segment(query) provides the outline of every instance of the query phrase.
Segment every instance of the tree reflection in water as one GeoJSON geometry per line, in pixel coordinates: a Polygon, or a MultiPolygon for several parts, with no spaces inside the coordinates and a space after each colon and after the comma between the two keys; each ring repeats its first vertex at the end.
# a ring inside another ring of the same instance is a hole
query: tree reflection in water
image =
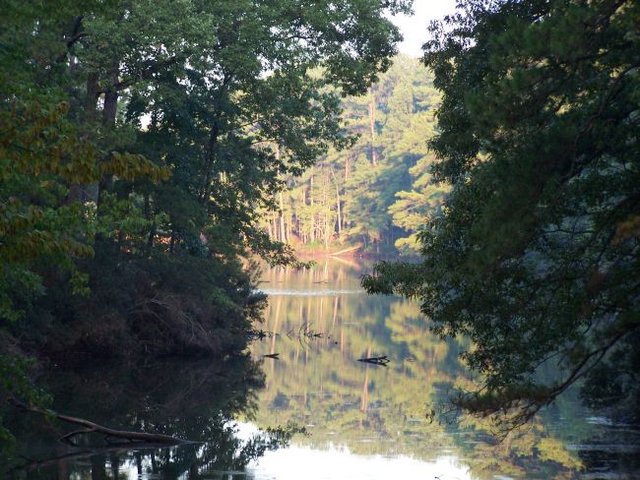
{"type": "Polygon", "coordinates": [[[253,418],[258,405],[255,391],[264,385],[264,377],[259,365],[247,356],[221,361],[164,361],[147,366],[115,365],[97,367],[93,365],[80,368],[52,372],[41,380],[55,398],[54,409],[70,415],[86,418],[117,429],[161,433],[197,442],[189,445],[159,448],[153,445],[134,445],[110,441],[94,434],[80,435],[77,447],[60,444],[56,439],[71,430],[68,426],[54,423],[44,425],[41,416],[20,412],[13,416],[14,431],[23,432],[19,439],[17,456],[7,462],[10,470],[4,472],[12,479],[88,479],[95,480],[127,478],[132,474],[146,478],[185,479],[193,480],[225,471],[225,479],[242,470],[250,461],[286,443],[296,430],[292,427],[269,429],[242,440],[232,419],[241,413],[246,418],[253,418]]]}
{"type": "Polygon", "coordinates": [[[127,445],[95,445],[100,439],[85,438],[77,450],[60,445],[55,440],[70,428],[43,429],[41,416],[16,413],[14,431],[24,431],[21,451],[24,468],[0,478],[86,480],[120,478],[206,480],[261,477],[280,478],[280,473],[320,479],[327,468],[332,478],[396,478],[407,459],[421,464],[422,471],[413,462],[406,469],[423,478],[455,479],[453,472],[475,480],[493,479],[497,474],[514,478],[603,478],[638,478],[638,430],[594,423],[599,418],[579,406],[577,399],[567,396],[545,411],[527,428],[513,433],[499,444],[492,434],[493,426],[487,419],[466,416],[438,407],[447,404],[448,395],[456,386],[473,386],[459,358],[464,338],[443,342],[428,332],[428,320],[420,315],[416,305],[398,298],[368,296],[359,289],[360,266],[356,263],[326,263],[302,272],[280,269],[265,272],[263,288],[272,296],[252,349],[262,365],[245,356],[224,361],[168,362],[141,367],[92,367],[56,372],[42,382],[57,399],[53,409],[120,429],[163,433],[203,443],[181,447],[134,449],[127,445]],[[297,424],[308,426],[310,437],[296,437],[295,447],[267,455],[244,471],[247,464],[269,450],[286,444],[295,429],[291,427],[267,431],[249,440],[231,425],[232,418],[246,419],[260,426],[297,424]],[[385,357],[389,360],[387,368],[357,361],[358,358],[385,357]],[[262,356],[278,352],[278,360],[262,356]]]}
{"type": "MultiPolygon", "coordinates": [[[[391,459],[398,476],[402,458],[410,458],[431,465],[452,456],[469,469],[469,478],[492,479],[497,475],[513,478],[575,478],[581,475],[620,474],[627,479],[626,472],[638,472],[638,430],[623,439],[609,428],[598,441],[598,430],[588,419],[591,413],[581,406],[575,395],[567,395],[539,415],[524,428],[506,433],[499,430],[491,419],[461,414],[450,402],[459,387],[470,389],[477,387],[476,380],[466,369],[458,354],[468,347],[468,340],[462,337],[443,341],[429,332],[429,319],[421,315],[417,304],[398,297],[370,296],[359,288],[359,280],[367,267],[363,264],[333,260],[321,261],[313,269],[301,272],[282,268],[265,271],[261,288],[271,295],[262,328],[266,334],[253,345],[255,356],[279,351],[279,361],[265,359],[266,387],[262,392],[257,424],[294,422],[308,426],[311,436],[295,440],[296,451],[289,458],[285,449],[264,458],[259,473],[273,478],[272,458],[295,467],[301,448],[309,453],[307,478],[324,478],[310,462],[317,457],[320,465],[339,465],[335,450],[349,452],[339,458],[362,469],[381,458],[391,459]],[[357,362],[364,358],[384,359],[385,369],[375,362],[357,362]],[[613,456],[608,441],[625,448],[613,456]],[[596,463],[591,449],[603,454],[596,463]],[[300,333],[314,332],[313,338],[300,333]]],[[[382,467],[377,463],[370,478],[385,478],[382,467]]],[[[334,478],[355,478],[344,473],[334,478]]],[[[438,474],[442,478],[457,478],[453,475],[438,474]]]]}

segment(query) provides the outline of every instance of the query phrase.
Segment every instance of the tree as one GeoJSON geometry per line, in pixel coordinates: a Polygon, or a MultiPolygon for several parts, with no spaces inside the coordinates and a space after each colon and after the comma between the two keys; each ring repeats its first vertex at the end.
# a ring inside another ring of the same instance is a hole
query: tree
{"type": "Polygon", "coordinates": [[[395,192],[395,201],[387,208],[394,225],[404,230],[404,234],[394,242],[400,252],[416,254],[419,250],[418,235],[424,224],[426,216],[439,211],[444,196],[448,190],[446,186],[438,185],[432,182],[431,167],[435,159],[433,154],[428,151],[427,140],[434,136],[436,127],[435,109],[440,97],[432,84],[434,79],[428,70],[409,69],[409,65],[400,70],[404,79],[400,85],[391,93],[388,104],[391,111],[398,110],[405,114],[390,116],[388,129],[390,133],[387,143],[391,146],[389,156],[409,156],[413,164],[408,171],[412,179],[411,188],[401,189],[395,192]],[[428,77],[424,78],[426,70],[428,77]]]}
{"type": "Polygon", "coordinates": [[[153,192],[149,192],[151,207],[165,208],[175,202],[192,207],[169,215],[171,224],[183,227],[170,229],[171,245],[190,243],[203,232],[202,218],[207,218],[208,244],[243,247],[247,244],[266,255],[283,247],[270,243],[253,225],[260,206],[270,203],[272,192],[280,187],[279,175],[301,171],[341,137],[336,92],[323,91],[325,84],[332,84],[344,93],[363,92],[379,71],[386,69],[399,36],[396,28],[381,14],[387,10],[391,14],[408,10],[410,1],[353,2],[334,9],[330,2],[318,1],[311,8],[303,2],[267,2],[256,7],[251,1],[206,3],[186,2],[117,2],[106,14],[89,16],[82,20],[87,36],[78,45],[79,70],[86,72],[87,92],[103,92],[111,125],[118,98],[131,97],[125,104],[125,122],[115,122],[121,132],[128,122],[139,128],[140,117],[151,118],[150,128],[137,136],[146,147],[145,152],[174,166],[173,194],[155,202],[153,192]],[[184,229],[190,215],[199,205],[204,216],[184,229]],[[324,78],[310,75],[312,69],[322,66],[325,70],[324,78]],[[147,147],[160,143],[154,152],[147,147]]]}
{"type": "Polygon", "coordinates": [[[329,146],[344,141],[339,119],[339,94],[363,93],[380,72],[387,69],[400,34],[385,15],[409,11],[411,0],[347,1],[338,6],[327,0],[248,1],[150,0],[64,1],[53,3],[4,1],[0,35],[0,374],[0,396],[23,395],[6,372],[22,379],[24,372],[13,359],[27,350],[45,356],[65,356],[78,351],[100,356],[234,353],[244,349],[252,321],[258,318],[263,298],[254,294],[251,268],[245,268],[239,257],[253,251],[274,262],[293,262],[291,251],[256,228],[257,212],[271,203],[272,193],[281,187],[281,176],[308,168],[329,146]],[[320,67],[327,73],[321,78],[310,74],[320,67]]]}
{"type": "MultiPolygon", "coordinates": [[[[438,97],[425,68],[415,59],[399,55],[394,58],[394,64],[364,96],[348,96],[341,101],[346,130],[352,137],[352,141],[339,149],[333,148],[301,176],[286,178],[291,195],[286,198],[278,193],[274,207],[282,211],[273,210],[270,220],[262,223],[272,238],[282,239],[282,225],[286,225],[287,239],[307,245],[321,241],[327,246],[332,241],[358,243],[372,250],[383,248],[388,252],[393,251],[393,243],[398,236],[413,235],[423,220],[406,222],[401,210],[393,222],[389,207],[395,203],[397,192],[406,192],[411,196],[411,179],[415,177],[414,190],[422,191],[426,169],[433,159],[427,153],[424,132],[434,130],[434,112],[438,97]]],[[[407,203],[413,211],[423,213],[437,205],[437,192],[431,204],[414,204],[413,197],[407,203]]]]}
{"type": "Polygon", "coordinates": [[[103,249],[92,265],[103,259],[113,267],[112,255],[120,255],[125,263],[149,257],[184,254],[207,261],[223,258],[229,261],[251,249],[274,261],[292,261],[289,250],[271,241],[254,226],[260,208],[271,204],[272,192],[281,188],[282,175],[301,172],[331,145],[341,143],[338,94],[364,92],[379,71],[386,69],[400,33],[383,14],[408,11],[411,1],[348,2],[338,8],[322,0],[310,7],[304,2],[267,2],[256,7],[253,2],[113,2],[62,3],[55,9],[9,1],[3,35],[2,185],[2,242],[3,267],[0,277],[0,313],[6,318],[16,318],[15,306],[22,296],[37,295],[48,269],[26,264],[38,256],[41,264],[65,264],[79,289],[82,285],[77,259],[103,249]],[[31,284],[26,290],[17,287],[11,275],[31,284]],[[309,74],[320,66],[324,69],[324,77],[309,74]],[[60,255],[50,263],[47,254],[50,250],[60,255]],[[143,129],[141,118],[150,119],[143,129]]]}
{"type": "Polygon", "coordinates": [[[445,185],[434,183],[430,171],[434,160],[432,155],[425,155],[408,171],[414,179],[410,191],[403,190],[396,193],[396,201],[390,205],[388,210],[392,217],[394,224],[408,232],[409,236],[398,238],[395,242],[395,246],[402,252],[418,253],[420,249],[419,235],[425,224],[425,218],[429,215],[438,215],[448,189],[445,185]]]}
{"type": "Polygon", "coordinates": [[[440,160],[434,168],[435,181],[450,183],[453,188],[441,215],[431,217],[428,229],[421,234],[423,262],[416,265],[380,264],[364,282],[370,292],[398,292],[419,298],[423,312],[433,320],[433,330],[443,336],[468,335],[474,346],[462,355],[470,367],[483,374],[480,391],[461,393],[457,403],[477,413],[511,412],[503,425],[509,427],[525,422],[580,379],[586,378],[583,393],[588,403],[621,407],[625,414],[638,420],[639,385],[640,300],[637,281],[640,271],[640,146],[638,135],[640,112],[640,4],[632,1],[470,1],[461,6],[456,14],[431,27],[432,39],[425,44],[425,63],[435,71],[435,86],[443,91],[443,101],[437,115],[440,131],[430,145],[440,160]],[[538,374],[544,369],[556,372],[554,381],[543,382],[538,374]]]}

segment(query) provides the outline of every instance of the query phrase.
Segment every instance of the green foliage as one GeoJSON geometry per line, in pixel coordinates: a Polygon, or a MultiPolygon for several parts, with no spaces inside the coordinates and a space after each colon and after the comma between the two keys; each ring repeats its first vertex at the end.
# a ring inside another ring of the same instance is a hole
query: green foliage
{"type": "Polygon", "coordinates": [[[433,135],[435,122],[434,113],[439,96],[432,86],[429,74],[416,60],[399,55],[395,57],[392,67],[378,79],[365,95],[344,97],[341,103],[348,141],[329,150],[316,165],[300,175],[286,177],[287,193],[278,190],[261,225],[272,239],[289,242],[296,247],[327,248],[336,244],[362,245],[370,251],[394,252],[394,242],[404,252],[424,222],[422,216],[438,208],[446,188],[426,185],[433,156],[427,153],[426,140],[433,135]]]}
{"type": "Polygon", "coordinates": [[[322,450],[338,445],[357,455],[407,456],[432,463],[444,454],[456,456],[476,479],[491,479],[498,475],[509,475],[518,478],[534,472],[541,478],[573,478],[580,467],[577,453],[567,448],[567,444],[583,444],[588,434],[576,435],[576,428],[589,429],[582,420],[586,412],[573,401],[561,411],[563,429],[554,428],[558,419],[541,418],[529,427],[512,432],[501,443],[496,439],[494,426],[490,420],[451,410],[446,394],[456,387],[477,388],[473,373],[465,369],[457,354],[469,344],[463,339],[441,339],[429,331],[430,322],[420,312],[416,303],[397,296],[369,296],[359,290],[359,278],[369,267],[360,263],[328,259],[308,270],[298,271],[288,268],[274,268],[265,272],[262,286],[271,296],[265,313],[264,338],[251,346],[255,355],[279,352],[279,360],[264,359],[267,388],[259,392],[261,408],[257,412],[256,423],[260,426],[293,421],[306,426],[311,436],[296,438],[296,444],[322,450]],[[386,368],[358,362],[358,358],[385,354],[391,360],[386,368]]]}
{"type": "MultiPolygon", "coordinates": [[[[424,260],[420,265],[382,265],[364,283],[370,291],[397,291],[420,298],[423,312],[435,321],[434,331],[443,336],[468,335],[474,346],[462,355],[466,362],[485,376],[481,391],[461,399],[464,406],[481,413],[512,412],[506,427],[526,421],[582,377],[607,371],[613,380],[599,391],[594,381],[587,382],[596,397],[608,389],[609,407],[638,405],[637,390],[628,386],[637,361],[629,352],[637,350],[638,309],[637,284],[639,269],[637,219],[640,151],[637,137],[640,106],[638,67],[640,7],[637,2],[495,2],[467,1],[454,16],[432,28],[433,39],[426,44],[425,62],[435,73],[434,85],[444,93],[438,114],[439,132],[430,145],[440,160],[434,168],[435,180],[453,184],[443,210],[420,235],[424,260]],[[541,381],[540,369],[553,369],[557,375],[553,381],[541,381]]],[[[623,413],[637,420],[637,409],[633,407],[623,413]]]]}
{"type": "Polygon", "coordinates": [[[253,227],[260,207],[270,203],[270,192],[279,187],[281,174],[301,171],[330,145],[342,143],[337,95],[323,87],[332,81],[348,92],[363,91],[379,70],[386,68],[399,32],[382,14],[406,11],[410,2],[347,3],[339,10],[322,1],[312,10],[292,2],[264,5],[257,9],[246,2],[221,2],[206,5],[195,2],[89,2],[63,2],[54,9],[9,3],[3,35],[3,81],[1,191],[3,201],[1,222],[3,266],[0,293],[3,316],[15,320],[26,311],[17,297],[39,296],[46,290],[40,279],[52,273],[38,265],[54,265],[68,271],[75,290],[87,294],[85,276],[76,269],[77,259],[93,255],[94,237],[109,239],[120,252],[144,256],[153,249],[172,254],[182,251],[199,256],[236,256],[249,247],[276,261],[293,261],[284,245],[268,241],[253,227]],[[325,78],[309,75],[309,69],[325,66],[325,78]],[[139,120],[146,115],[151,123],[143,129],[139,120]],[[298,37],[303,29],[309,38],[298,37]]]}
{"type": "Polygon", "coordinates": [[[440,215],[443,202],[449,188],[445,185],[435,183],[430,172],[433,161],[432,156],[424,156],[408,171],[414,179],[411,191],[399,191],[396,195],[397,199],[388,209],[396,225],[411,233],[408,237],[403,237],[396,240],[395,245],[401,251],[408,251],[416,253],[420,250],[419,236],[425,225],[426,218],[440,215]]]}
{"type": "Polygon", "coordinates": [[[0,37],[0,331],[16,341],[16,349],[64,360],[74,356],[203,355],[237,353],[245,347],[251,322],[257,319],[264,300],[253,293],[252,270],[244,267],[238,258],[257,252],[274,262],[296,262],[289,248],[268,238],[255,227],[259,212],[272,202],[272,193],[282,186],[281,176],[302,171],[331,146],[345,142],[339,119],[339,93],[360,93],[388,66],[400,34],[385,15],[408,11],[410,0],[347,1],[337,8],[329,1],[262,2],[238,1],[206,2],[187,0],[16,2],[3,2],[0,37]],[[311,75],[321,68],[326,76],[311,75]]]}
{"type": "MultiPolygon", "coordinates": [[[[24,310],[19,305],[42,292],[42,281],[38,274],[38,264],[52,262],[71,272],[77,280],[80,275],[73,261],[75,257],[90,256],[93,249],[81,238],[86,229],[83,218],[85,211],[82,205],[64,203],[68,182],[89,182],[96,179],[95,156],[90,145],[73,137],[73,129],[66,117],[68,105],[63,103],[46,106],[35,102],[27,104],[12,103],[11,108],[0,111],[0,123],[2,134],[0,141],[0,197],[3,201],[0,205],[0,260],[0,312],[2,320],[15,320],[24,315],[24,310]]],[[[79,281],[78,289],[83,289],[79,281]]]]}
{"type": "Polygon", "coordinates": [[[0,332],[0,346],[3,352],[0,356],[0,458],[5,458],[14,455],[15,443],[11,431],[4,426],[3,417],[7,415],[8,410],[15,407],[9,403],[17,397],[30,404],[45,405],[52,399],[47,394],[33,384],[30,371],[33,365],[33,361],[27,359],[13,352],[9,352],[10,341],[0,332]]]}

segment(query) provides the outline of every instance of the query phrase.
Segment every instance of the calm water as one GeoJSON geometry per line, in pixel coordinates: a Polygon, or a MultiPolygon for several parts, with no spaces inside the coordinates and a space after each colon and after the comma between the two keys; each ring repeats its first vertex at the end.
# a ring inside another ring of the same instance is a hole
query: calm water
{"type": "Polygon", "coordinates": [[[40,419],[22,415],[14,418],[24,435],[22,451],[24,468],[10,471],[8,478],[83,480],[122,479],[321,479],[384,479],[397,478],[436,479],[575,478],[594,479],[640,478],[640,432],[626,425],[616,425],[581,408],[574,398],[564,398],[527,428],[511,434],[502,442],[496,442],[490,421],[460,416],[448,408],[446,398],[454,387],[474,385],[457,358],[462,344],[453,340],[447,344],[428,334],[428,324],[413,303],[396,297],[370,297],[360,289],[359,278],[367,269],[354,261],[322,261],[311,270],[300,272],[282,269],[266,270],[260,288],[271,297],[259,335],[246,357],[217,362],[167,362],[145,366],[116,366],[52,373],[48,382],[59,410],[118,428],[161,432],[204,442],[186,447],[133,449],[127,445],[100,444],[93,438],[80,438],[78,447],[63,446],[55,440],[61,431],[39,429],[40,419]],[[358,362],[358,358],[386,356],[387,366],[358,362]],[[281,447],[290,432],[299,430],[287,447],[281,447]]]}
{"type": "Polygon", "coordinates": [[[495,442],[495,426],[485,420],[460,416],[448,408],[446,400],[453,387],[474,385],[457,356],[463,344],[453,341],[445,343],[432,336],[415,303],[396,297],[367,296],[359,287],[359,278],[367,269],[358,263],[333,261],[321,263],[307,273],[273,269],[265,275],[262,289],[270,295],[270,303],[263,328],[270,337],[254,344],[255,355],[278,353],[278,359],[265,359],[266,387],[260,394],[261,407],[257,415],[257,425],[294,423],[307,426],[309,437],[296,437],[291,447],[268,453],[248,469],[255,478],[294,478],[301,470],[308,479],[355,479],[422,478],[426,479],[559,478],[640,478],[637,461],[639,432],[623,425],[609,425],[607,420],[581,408],[575,398],[564,398],[528,428],[511,434],[501,443],[495,442]],[[384,355],[390,360],[386,367],[357,362],[359,358],[384,355]]]}

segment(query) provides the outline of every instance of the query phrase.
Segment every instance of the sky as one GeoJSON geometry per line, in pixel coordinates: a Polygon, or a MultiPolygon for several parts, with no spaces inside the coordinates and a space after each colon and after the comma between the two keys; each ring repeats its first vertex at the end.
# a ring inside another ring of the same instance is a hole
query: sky
{"type": "Polygon", "coordinates": [[[415,57],[422,57],[421,45],[427,40],[427,26],[430,21],[441,18],[455,10],[455,0],[414,0],[414,16],[410,17],[402,15],[391,18],[392,22],[399,27],[405,40],[399,45],[399,52],[415,57]]]}

